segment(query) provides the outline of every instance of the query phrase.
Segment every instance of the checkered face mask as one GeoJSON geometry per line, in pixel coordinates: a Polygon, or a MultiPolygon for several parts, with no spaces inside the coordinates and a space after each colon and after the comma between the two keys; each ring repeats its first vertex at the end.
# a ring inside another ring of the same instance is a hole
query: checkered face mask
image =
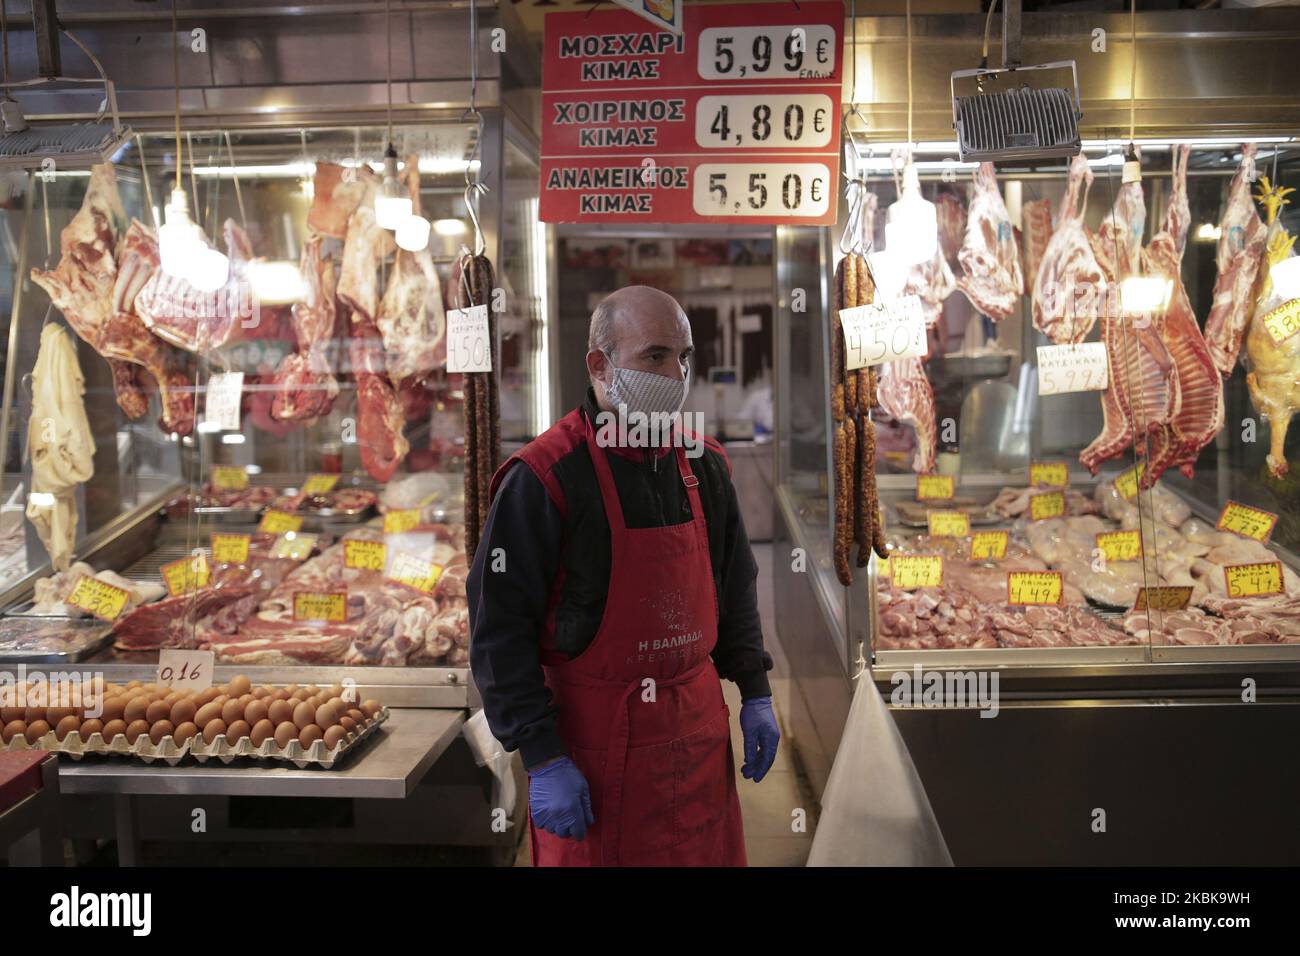
{"type": "Polygon", "coordinates": [[[613,376],[605,390],[610,404],[616,408],[624,404],[629,412],[649,415],[655,413],[673,415],[680,411],[688,391],[689,378],[679,379],[644,371],[617,367],[610,358],[613,376]]]}

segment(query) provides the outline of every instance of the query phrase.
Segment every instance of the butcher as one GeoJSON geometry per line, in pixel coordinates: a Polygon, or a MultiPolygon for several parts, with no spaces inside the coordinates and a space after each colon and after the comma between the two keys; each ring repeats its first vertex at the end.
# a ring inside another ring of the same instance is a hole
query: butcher
{"type": "Polygon", "coordinates": [[[773,709],[756,596],[756,570],[726,456],[718,442],[682,430],[678,415],[688,391],[693,347],[690,323],[675,299],[655,289],[633,285],[609,295],[592,314],[586,360],[590,381],[585,402],[504,463],[492,480],[492,502],[468,578],[472,671],[489,725],[507,750],[519,750],[528,775],[533,865],[744,865],[746,860],[726,706],[720,679],[732,680],[740,690],[745,779],[760,782],[773,764],[780,735],[773,709]],[[680,423],[672,430],[630,427],[666,416],[680,423]],[[628,428],[601,427],[617,416],[627,419],[628,428]]]}

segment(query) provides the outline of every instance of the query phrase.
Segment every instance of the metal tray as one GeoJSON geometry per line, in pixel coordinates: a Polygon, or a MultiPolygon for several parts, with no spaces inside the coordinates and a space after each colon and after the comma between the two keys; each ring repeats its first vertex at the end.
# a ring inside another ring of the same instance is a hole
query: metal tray
{"type": "Polygon", "coordinates": [[[95,619],[37,616],[7,616],[0,619],[0,663],[67,664],[76,663],[93,656],[103,650],[113,640],[112,625],[95,619]],[[43,649],[37,650],[6,646],[12,638],[11,630],[17,627],[25,627],[36,621],[47,622],[57,628],[61,624],[71,631],[78,632],[76,642],[68,645],[66,650],[43,649]]]}

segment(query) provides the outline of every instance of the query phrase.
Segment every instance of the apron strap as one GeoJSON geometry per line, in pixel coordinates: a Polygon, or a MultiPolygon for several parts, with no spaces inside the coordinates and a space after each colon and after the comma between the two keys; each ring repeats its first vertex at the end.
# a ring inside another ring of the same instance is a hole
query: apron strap
{"type": "Polygon", "coordinates": [[[682,444],[678,444],[675,449],[675,454],[680,475],[688,497],[693,521],[698,524],[704,523],[705,519],[699,489],[700,481],[691,468],[682,444]]]}
{"type": "Polygon", "coordinates": [[[603,449],[597,443],[595,429],[590,419],[584,414],[586,442],[602,495],[606,515],[611,531],[623,531],[626,527],[620,500],[610,467],[603,449]]]}

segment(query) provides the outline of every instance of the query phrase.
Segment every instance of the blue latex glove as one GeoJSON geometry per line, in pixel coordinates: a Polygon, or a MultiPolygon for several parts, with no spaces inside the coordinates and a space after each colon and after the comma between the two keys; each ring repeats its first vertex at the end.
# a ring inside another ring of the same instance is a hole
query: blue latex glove
{"type": "Polygon", "coordinates": [[[740,721],[744,741],[744,761],[741,775],[757,783],[762,780],[774,762],[780,738],[780,733],[772,706],[771,696],[743,700],[740,721]]]}
{"type": "Polygon", "coordinates": [[[581,840],[585,837],[588,826],[594,823],[588,783],[582,773],[566,755],[529,772],[529,793],[530,811],[534,825],[556,836],[581,840]]]}

